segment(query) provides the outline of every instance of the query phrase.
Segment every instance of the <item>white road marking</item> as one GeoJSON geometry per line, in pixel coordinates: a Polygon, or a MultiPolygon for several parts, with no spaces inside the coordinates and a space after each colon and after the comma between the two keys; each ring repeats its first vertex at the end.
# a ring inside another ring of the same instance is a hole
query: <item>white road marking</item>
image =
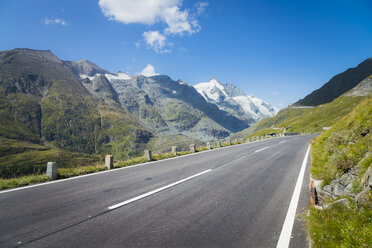
{"type": "Polygon", "coordinates": [[[310,145],[309,145],[304,158],[296,184],[292,197],[287,213],[281,232],[276,248],[285,248],[289,247],[290,240],[293,226],[295,218],[297,207],[301,191],[301,188],[305,172],[305,170],[309,154],[310,149],[310,145]]]}
{"type": "Polygon", "coordinates": [[[152,191],[146,193],[133,198],[122,202],[109,207],[108,206],[108,210],[112,210],[123,206],[131,203],[149,196],[154,194],[172,187],[202,175],[211,171],[211,169],[210,169],[194,175],[178,181],[168,185],[162,187],[152,191]]]}
{"type": "Polygon", "coordinates": [[[270,147],[265,147],[263,148],[262,148],[258,150],[257,150],[253,153],[256,153],[266,149],[270,147]]]}
{"type": "Polygon", "coordinates": [[[284,140],[279,143],[279,144],[282,143],[286,142],[286,140],[284,140]]]}

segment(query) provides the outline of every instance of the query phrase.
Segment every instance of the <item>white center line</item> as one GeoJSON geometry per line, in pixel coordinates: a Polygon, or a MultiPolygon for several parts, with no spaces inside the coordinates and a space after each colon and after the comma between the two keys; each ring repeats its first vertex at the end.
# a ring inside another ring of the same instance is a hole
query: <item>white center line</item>
{"type": "Polygon", "coordinates": [[[276,248],[285,248],[289,247],[290,240],[293,226],[300,194],[301,192],[301,188],[305,172],[305,170],[309,154],[310,148],[310,144],[305,155],[296,184],[292,197],[287,213],[281,232],[276,248]]]}
{"type": "Polygon", "coordinates": [[[253,153],[256,153],[266,149],[270,147],[265,147],[263,148],[262,148],[258,150],[257,150],[253,153]]]}
{"type": "Polygon", "coordinates": [[[283,143],[287,141],[285,140],[284,140],[279,143],[283,143]]]}
{"type": "Polygon", "coordinates": [[[109,207],[108,206],[108,210],[112,210],[118,208],[136,201],[144,198],[162,191],[177,185],[187,181],[194,178],[202,175],[211,171],[211,169],[210,169],[194,175],[178,181],[168,185],[162,187],[157,189],[138,196],[122,202],[109,207]]]}

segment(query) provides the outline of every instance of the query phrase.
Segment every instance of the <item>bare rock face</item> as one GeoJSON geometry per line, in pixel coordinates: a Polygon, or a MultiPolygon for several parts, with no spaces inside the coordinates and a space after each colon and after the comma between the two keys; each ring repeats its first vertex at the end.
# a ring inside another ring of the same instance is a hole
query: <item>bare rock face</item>
{"type": "Polygon", "coordinates": [[[70,67],[77,75],[81,75],[82,74],[88,76],[93,76],[97,74],[104,74],[109,73],[108,71],[101,68],[95,64],[88,60],[81,60],[76,62],[72,61],[66,61],[64,62],[66,66],[70,67]]]}
{"type": "Polygon", "coordinates": [[[372,93],[372,75],[368,77],[361,82],[355,87],[346,94],[346,96],[366,96],[372,93]]]}

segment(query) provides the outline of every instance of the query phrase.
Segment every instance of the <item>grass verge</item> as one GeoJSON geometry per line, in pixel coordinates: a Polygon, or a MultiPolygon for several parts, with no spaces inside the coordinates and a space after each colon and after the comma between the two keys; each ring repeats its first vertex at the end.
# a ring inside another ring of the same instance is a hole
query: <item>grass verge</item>
{"type": "Polygon", "coordinates": [[[361,207],[356,208],[354,203],[350,208],[345,206],[335,205],[330,208],[321,210],[311,207],[308,217],[307,216],[308,229],[312,242],[312,247],[316,248],[320,247],[341,248],[358,247],[363,248],[372,247],[372,196],[370,192],[369,198],[369,202],[361,207]]]}
{"type": "MultiPolygon", "coordinates": [[[[40,183],[45,182],[50,180],[46,175],[38,174],[33,174],[24,176],[6,179],[0,177],[0,190],[2,190],[24,186],[32,184],[40,183]]],[[[68,167],[62,168],[58,168],[58,179],[63,179],[71,177],[103,171],[107,169],[104,164],[96,163],[97,164],[86,166],[68,167]]],[[[139,164],[149,162],[144,156],[132,158],[124,161],[119,161],[114,164],[114,168],[119,168],[139,164]]],[[[154,154],[152,157],[153,161],[157,161],[178,156],[181,156],[193,153],[190,151],[180,151],[175,155],[171,153],[154,154]]],[[[208,148],[199,147],[197,151],[206,150],[208,148]]]]}
{"type": "Polygon", "coordinates": [[[8,189],[13,188],[30,185],[30,184],[34,184],[44,182],[49,181],[49,178],[45,175],[27,175],[29,176],[17,177],[19,178],[4,179],[0,179],[0,190],[8,189]]]}
{"type": "MultiPolygon", "coordinates": [[[[360,185],[360,181],[361,177],[372,162],[371,150],[372,138],[371,134],[372,120],[372,98],[368,98],[360,103],[349,113],[321,135],[315,138],[312,142],[312,164],[310,170],[313,177],[322,181],[321,187],[330,184],[334,179],[339,178],[357,165],[359,169],[359,179],[355,180],[352,185],[352,192],[357,193],[363,190],[364,186],[360,185]]],[[[312,247],[372,247],[372,194],[370,190],[364,202],[359,200],[358,206],[353,197],[349,198],[350,206],[340,205],[335,204],[328,208],[322,210],[311,207],[308,216],[306,217],[309,235],[313,243],[312,247]]]]}

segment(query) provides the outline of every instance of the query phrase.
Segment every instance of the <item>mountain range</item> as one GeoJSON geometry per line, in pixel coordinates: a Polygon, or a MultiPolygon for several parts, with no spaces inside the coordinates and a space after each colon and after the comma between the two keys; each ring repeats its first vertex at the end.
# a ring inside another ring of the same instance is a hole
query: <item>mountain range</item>
{"type": "Polygon", "coordinates": [[[0,52],[0,136],[4,138],[24,141],[58,147],[69,151],[87,153],[106,153],[119,154],[123,157],[133,156],[151,144],[160,144],[155,140],[161,140],[168,144],[170,140],[187,140],[191,142],[206,141],[224,138],[248,127],[263,117],[275,115],[277,109],[257,98],[247,95],[236,87],[229,84],[222,84],[216,81],[211,83],[218,85],[220,98],[216,99],[205,97],[214,94],[215,89],[202,88],[204,84],[190,85],[180,80],[176,81],[165,75],[147,77],[140,75],[129,75],[122,72],[112,73],[86,60],[76,61],[63,61],[49,51],[26,49],[15,49],[0,52]]]}

